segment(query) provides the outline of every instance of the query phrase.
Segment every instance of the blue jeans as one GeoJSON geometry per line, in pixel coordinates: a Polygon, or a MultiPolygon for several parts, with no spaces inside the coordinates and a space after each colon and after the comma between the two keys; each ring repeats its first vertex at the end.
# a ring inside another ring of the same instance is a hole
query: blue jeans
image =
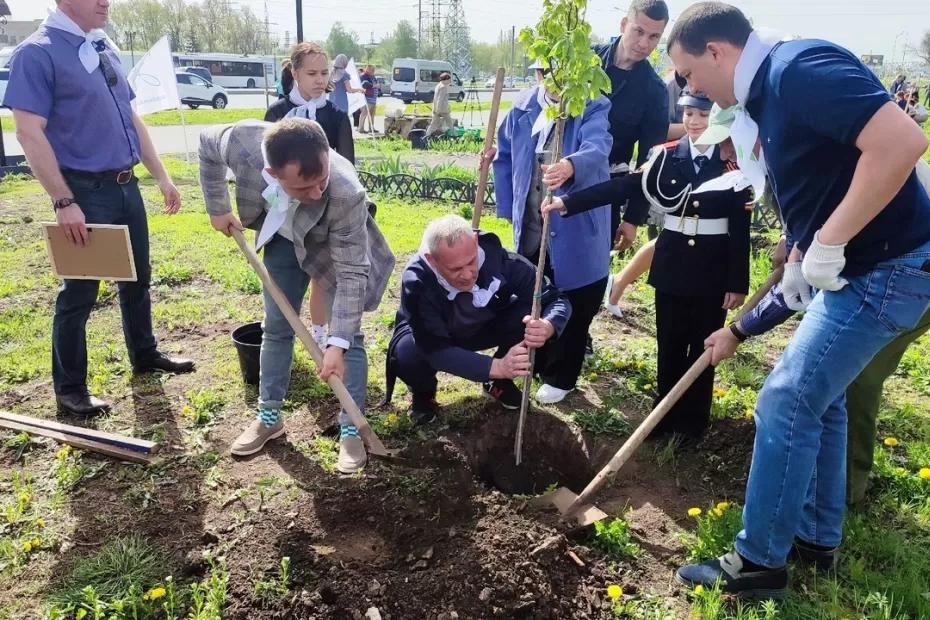
{"type": "MultiPolygon", "coordinates": [[[[264,305],[263,335],[260,355],[259,408],[280,409],[286,396],[290,378],[294,344],[294,331],[278,308],[270,293],[263,291],[264,305]]],[[[303,270],[298,262],[293,243],[279,235],[275,235],[263,248],[263,262],[273,280],[284,293],[293,308],[299,315],[311,277],[303,270]]],[[[345,367],[344,385],[364,415],[367,384],[367,354],[365,350],[363,334],[357,333],[344,357],[345,367]]],[[[339,417],[340,424],[349,424],[348,416],[342,411],[339,417]]]]}
{"type": "Polygon", "coordinates": [[[805,314],[795,334],[760,392],[755,410],[756,436],[743,516],[743,529],[737,537],[736,550],[747,560],[770,568],[783,567],[795,536],[813,544],[834,547],[840,544],[845,507],[846,423],[845,390],[879,351],[902,333],[914,327],[930,305],[930,275],[920,268],[930,257],[930,241],[907,254],[879,264],[868,273],[852,278],[841,291],[818,293],[805,314]]]}
{"type": "MultiPolygon", "coordinates": [[[[131,363],[135,365],[156,352],[156,344],[151,317],[149,242],[146,213],[136,178],[122,186],[113,181],[100,181],[64,173],[65,178],[84,214],[86,224],[115,224],[128,226],[137,276],[136,282],[118,282],[118,289],[123,331],[131,363]]],[[[52,375],[56,394],[86,393],[87,366],[86,323],[98,295],[99,281],[64,279],[56,300],[52,329],[52,375]]]]}

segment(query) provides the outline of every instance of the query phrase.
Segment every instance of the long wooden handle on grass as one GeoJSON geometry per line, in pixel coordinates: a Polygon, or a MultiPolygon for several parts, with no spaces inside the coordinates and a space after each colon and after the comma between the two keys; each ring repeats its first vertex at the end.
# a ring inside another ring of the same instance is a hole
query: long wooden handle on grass
{"type": "MultiPolygon", "coordinates": [[[[547,255],[550,224],[549,212],[544,212],[542,216],[542,229],[538,263],[536,269],[536,275],[531,315],[531,320],[538,320],[541,314],[541,307],[542,289],[547,255]]],[[[536,349],[529,349],[529,367],[527,376],[524,378],[521,403],[515,440],[515,462],[518,467],[522,461],[522,447],[524,427],[529,404],[529,393],[531,388],[534,371],[536,349]]],[[[552,131],[556,132],[552,141],[552,164],[558,163],[561,157],[561,152],[565,118],[561,112],[552,131]]],[[[550,189],[546,194],[550,199],[553,195],[550,189]]]]}
{"type": "MultiPolygon", "coordinates": [[[[497,123],[505,71],[503,67],[498,67],[496,74],[496,79],[482,155],[493,145],[497,127],[497,123]]],[[[473,229],[478,230],[483,209],[490,167],[491,163],[482,160],[479,164],[479,175],[474,203],[472,225],[473,229]]]]}
{"type": "MultiPolygon", "coordinates": [[[[635,452],[656,426],[702,373],[711,365],[712,349],[707,349],[640,425],[609,461],[569,506],[565,511],[563,518],[570,518],[620,469],[635,452]]],[[[742,307],[738,313],[737,320],[752,310],[760,302],[773,286],[781,280],[783,268],[779,266],[742,307]]]]}
{"type": "MultiPolygon", "coordinates": [[[[309,352],[317,368],[323,365],[323,353],[281,290],[274,281],[254,250],[245,239],[241,231],[232,228],[232,234],[241,250],[297,336],[309,352]]],[[[341,379],[333,374],[327,382],[337,397],[343,409],[367,446],[369,453],[381,456],[391,456],[389,452],[374,432],[347,390],[341,379]]]]}

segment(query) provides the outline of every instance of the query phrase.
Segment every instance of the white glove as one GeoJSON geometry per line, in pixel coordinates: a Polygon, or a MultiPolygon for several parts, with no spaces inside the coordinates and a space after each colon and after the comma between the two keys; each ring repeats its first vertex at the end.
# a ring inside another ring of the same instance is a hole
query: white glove
{"type": "Polygon", "coordinates": [[[801,262],[793,262],[785,265],[785,268],[781,284],[781,290],[786,304],[791,310],[798,311],[804,311],[810,303],[812,299],[812,293],[811,288],[803,276],[801,262]]]}
{"type": "Polygon", "coordinates": [[[811,244],[804,256],[802,263],[802,274],[809,285],[820,290],[835,291],[842,289],[847,283],[845,279],[838,277],[845,265],[844,251],[847,244],[835,245],[824,245],[819,242],[819,231],[817,231],[811,244]]]}

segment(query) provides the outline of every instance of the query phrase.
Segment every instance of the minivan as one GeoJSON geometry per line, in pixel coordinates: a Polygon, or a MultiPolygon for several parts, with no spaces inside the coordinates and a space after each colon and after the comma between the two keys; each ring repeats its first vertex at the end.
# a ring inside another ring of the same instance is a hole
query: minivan
{"type": "Polygon", "coordinates": [[[435,88],[439,82],[439,76],[447,71],[452,77],[452,82],[449,87],[449,101],[464,101],[465,93],[461,80],[453,70],[452,65],[446,61],[405,58],[398,58],[393,61],[391,91],[391,96],[400,99],[406,103],[410,103],[414,101],[432,102],[435,88]]]}
{"type": "Polygon", "coordinates": [[[199,76],[185,71],[176,71],[178,93],[182,104],[188,105],[192,109],[196,109],[202,105],[209,105],[216,109],[224,109],[228,103],[228,96],[225,89],[203,79],[199,76]]]}

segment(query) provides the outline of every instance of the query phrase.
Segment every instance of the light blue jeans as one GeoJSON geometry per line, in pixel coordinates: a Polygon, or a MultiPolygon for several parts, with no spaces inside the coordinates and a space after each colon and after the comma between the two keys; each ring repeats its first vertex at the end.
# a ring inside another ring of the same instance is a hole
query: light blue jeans
{"type": "Polygon", "coordinates": [[[852,278],[841,291],[818,293],[758,397],[755,411],[756,435],[743,515],[743,529],[737,537],[736,550],[746,559],[769,568],[783,567],[795,536],[813,544],[834,547],[840,544],[845,507],[846,419],[845,389],[880,350],[902,333],[915,326],[930,305],[930,274],[920,269],[930,258],[930,241],[914,251],[876,266],[871,272],[852,278]]]}
{"type": "MultiPolygon", "coordinates": [[[[264,305],[263,335],[260,356],[259,407],[269,409],[280,409],[286,396],[290,378],[294,344],[294,332],[268,291],[263,291],[264,305]]],[[[284,293],[294,309],[299,315],[311,278],[301,267],[297,260],[293,243],[279,235],[275,235],[263,248],[263,262],[273,280],[284,293]]],[[[368,367],[363,333],[357,333],[344,357],[345,373],[343,381],[349,393],[364,415],[368,367]]],[[[342,410],[339,417],[340,424],[349,424],[348,416],[342,410]]]]}

